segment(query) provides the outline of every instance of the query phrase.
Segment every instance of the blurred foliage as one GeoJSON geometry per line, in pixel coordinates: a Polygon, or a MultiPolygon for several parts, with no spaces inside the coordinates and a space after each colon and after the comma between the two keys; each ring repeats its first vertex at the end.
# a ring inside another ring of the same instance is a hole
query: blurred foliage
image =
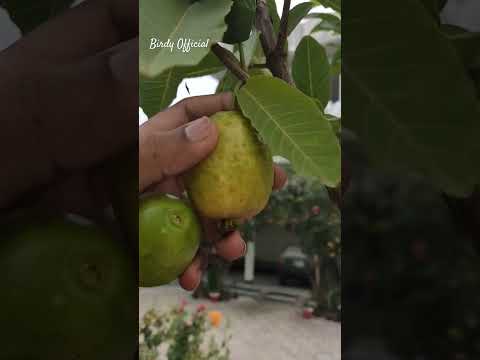
{"type": "Polygon", "coordinates": [[[228,346],[231,336],[225,333],[221,340],[211,332],[214,327],[218,327],[222,319],[222,314],[217,311],[213,311],[207,312],[204,305],[199,305],[195,311],[189,311],[185,302],[184,302],[166,312],[160,313],[152,309],[145,314],[140,325],[139,360],[156,360],[161,358],[160,347],[167,345],[166,354],[166,359],[171,360],[226,360],[230,359],[230,352],[228,346]]]}
{"type": "Polygon", "coordinates": [[[69,8],[73,2],[73,0],[50,0],[44,1],[22,0],[0,0],[0,6],[7,10],[13,22],[19,27],[23,34],[25,34],[31,31],[44,22],[55,16],[59,13],[69,8]]]}
{"type": "Polygon", "coordinates": [[[452,214],[444,200],[444,195],[417,177],[396,173],[380,173],[369,165],[355,143],[349,144],[344,143],[344,157],[355,158],[351,183],[343,204],[342,241],[345,245],[342,273],[343,303],[348,310],[342,344],[348,349],[364,337],[376,338],[403,359],[480,359],[480,258],[473,245],[472,240],[462,236],[452,220],[452,214]]]}
{"type": "Polygon", "coordinates": [[[263,226],[273,224],[283,227],[286,231],[294,233],[299,239],[303,251],[308,255],[312,270],[311,276],[313,291],[313,298],[322,309],[336,312],[340,311],[340,298],[341,288],[340,279],[341,257],[341,214],[337,206],[331,202],[325,187],[316,179],[302,177],[295,174],[289,165],[282,165],[288,173],[288,184],[281,190],[273,192],[266,208],[254,219],[242,225],[241,230],[245,238],[251,241],[255,239],[255,235],[263,226]],[[315,263],[313,258],[318,254],[320,277],[320,289],[316,289],[314,279],[315,263]]]}

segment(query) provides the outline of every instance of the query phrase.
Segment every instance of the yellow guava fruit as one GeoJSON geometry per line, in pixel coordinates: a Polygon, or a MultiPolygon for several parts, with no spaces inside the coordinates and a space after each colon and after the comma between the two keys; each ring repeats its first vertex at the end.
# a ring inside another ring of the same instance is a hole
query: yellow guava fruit
{"type": "Polygon", "coordinates": [[[183,272],[193,259],[198,249],[201,238],[201,226],[193,210],[181,200],[164,195],[155,195],[142,200],[139,210],[139,282],[141,287],[148,287],[159,286],[173,281],[183,272]]]}
{"type": "Polygon", "coordinates": [[[271,193],[273,184],[273,165],[272,156],[268,148],[259,138],[250,121],[237,111],[229,111],[216,113],[210,118],[219,130],[219,138],[215,150],[205,159],[188,172],[185,178],[185,184],[190,198],[198,212],[204,216],[214,219],[225,219],[232,220],[254,216],[264,209],[271,193]]]}

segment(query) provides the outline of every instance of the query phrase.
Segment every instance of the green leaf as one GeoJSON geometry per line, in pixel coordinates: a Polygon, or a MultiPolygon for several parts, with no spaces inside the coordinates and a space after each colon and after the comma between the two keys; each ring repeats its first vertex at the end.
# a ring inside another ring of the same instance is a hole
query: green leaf
{"type": "Polygon", "coordinates": [[[150,78],[140,75],[139,83],[140,99],[140,105],[147,116],[150,117],[168,107],[176,96],[178,87],[182,80],[182,78],[176,73],[175,68],[171,68],[154,78],[150,78]]]}
{"type": "Polygon", "coordinates": [[[469,68],[473,67],[476,60],[480,58],[480,32],[470,32],[467,30],[457,26],[451,25],[441,25],[441,29],[442,33],[446,36],[455,47],[457,51],[457,53],[461,58],[466,67],[469,68]]]}
{"type": "Polygon", "coordinates": [[[333,115],[325,114],[325,116],[333,130],[337,135],[341,133],[341,119],[334,116],[333,115]]]}
{"type": "MultiPolygon", "coordinates": [[[[300,4],[296,6],[290,10],[289,15],[288,28],[287,33],[290,34],[307,14],[313,8],[314,4],[310,2],[306,2],[300,4]]],[[[274,0],[269,0],[267,3],[275,34],[278,34],[280,26],[280,17],[277,10],[276,5],[274,0]]]]}
{"type": "Polygon", "coordinates": [[[262,47],[261,46],[259,39],[260,34],[257,30],[253,29],[249,39],[243,43],[245,54],[246,65],[249,66],[254,60],[255,56],[258,46],[262,47]]]}
{"type": "Polygon", "coordinates": [[[256,76],[250,78],[245,85],[237,91],[237,100],[244,115],[251,120],[253,125],[258,131],[262,139],[268,144],[274,155],[278,155],[289,159],[299,175],[316,177],[329,186],[336,186],[340,180],[340,148],[339,143],[328,121],[312,99],[280,79],[266,76],[256,76]]]}
{"type": "MultiPolygon", "coordinates": [[[[256,30],[254,29],[251,33],[250,38],[243,42],[242,43],[244,50],[245,58],[245,62],[247,67],[254,61],[255,55],[257,48],[257,46],[261,45],[259,41],[259,37],[260,33],[256,30]]],[[[239,49],[238,50],[239,44],[238,44],[234,46],[234,52],[233,52],[237,59],[240,61],[239,49]]]]}
{"type": "Polygon", "coordinates": [[[421,2],[424,7],[429,13],[438,24],[440,21],[440,12],[444,5],[444,2],[439,0],[416,0],[420,2],[421,2]]]}
{"type": "Polygon", "coordinates": [[[313,30],[311,31],[312,33],[320,31],[333,31],[337,33],[341,33],[341,19],[335,15],[326,13],[315,13],[308,16],[310,18],[321,19],[321,22],[315,26],[313,30]]]}
{"type": "Polygon", "coordinates": [[[240,81],[234,74],[229,71],[227,71],[224,76],[220,81],[217,87],[216,92],[217,94],[223,92],[225,92],[234,91],[240,83],[240,81]]]}
{"type": "Polygon", "coordinates": [[[201,61],[199,64],[193,66],[187,67],[178,67],[177,70],[184,78],[189,78],[203,76],[217,73],[225,69],[225,67],[215,54],[209,52],[201,61]]]}
{"type": "Polygon", "coordinates": [[[166,1],[146,0],[140,0],[140,37],[139,41],[140,51],[140,60],[139,64],[142,75],[149,77],[154,77],[174,66],[185,66],[197,64],[208,53],[211,46],[221,40],[226,29],[225,17],[229,12],[232,4],[232,0],[205,0],[194,2],[187,0],[166,1]],[[184,52],[181,45],[189,40],[198,41],[201,46],[192,48],[188,52],[184,52]],[[157,39],[157,44],[170,45],[174,47],[162,47],[150,50],[152,40],[157,39]]]}
{"type": "Polygon", "coordinates": [[[446,4],[448,0],[436,0],[438,1],[438,5],[439,11],[442,11],[446,4]]]}
{"type": "Polygon", "coordinates": [[[341,11],[341,0],[312,0],[312,2],[316,5],[321,5],[325,7],[330,8],[338,12],[339,14],[341,11]]]}
{"type": "Polygon", "coordinates": [[[330,98],[330,65],[324,48],[312,36],[307,36],[302,39],[295,52],[292,67],[292,75],[296,85],[302,92],[311,97],[318,100],[325,107],[330,98]]]}
{"type": "Polygon", "coordinates": [[[299,4],[290,10],[289,15],[288,25],[288,29],[287,33],[290,34],[298,25],[301,21],[309,12],[313,7],[313,4],[309,2],[307,2],[299,4]]]}
{"type": "Polygon", "coordinates": [[[331,74],[332,76],[336,76],[340,74],[341,72],[341,45],[335,52],[331,62],[331,74]]]}
{"type": "Polygon", "coordinates": [[[234,0],[233,6],[226,18],[226,22],[229,27],[224,35],[223,42],[231,44],[235,44],[249,39],[251,30],[252,30],[255,20],[256,12],[256,0],[234,0]]]}
{"type": "Polygon", "coordinates": [[[0,6],[7,10],[12,20],[19,28],[23,34],[25,34],[31,31],[39,25],[45,22],[54,16],[69,8],[73,2],[73,0],[50,0],[46,1],[30,0],[0,0],[0,6]]]}
{"type": "Polygon", "coordinates": [[[211,51],[199,64],[191,67],[174,67],[167,70],[158,76],[153,78],[146,77],[140,74],[139,84],[140,96],[140,105],[145,113],[150,117],[169,106],[176,96],[178,87],[184,78],[189,78],[213,74],[218,72],[224,70],[224,66],[211,51]]]}
{"type": "Polygon", "coordinates": [[[343,78],[342,91],[345,104],[343,114],[343,126],[354,131],[360,138],[373,160],[379,164],[394,170],[420,174],[448,193],[460,196],[470,193],[474,184],[480,179],[480,170],[478,166],[480,129],[480,109],[473,84],[453,46],[439,31],[436,23],[417,0],[406,0],[392,13],[390,3],[383,0],[370,0],[366,2],[352,2],[348,11],[356,16],[343,18],[343,28],[350,36],[343,39],[343,47],[347,52],[343,54],[342,74],[343,78]]]}

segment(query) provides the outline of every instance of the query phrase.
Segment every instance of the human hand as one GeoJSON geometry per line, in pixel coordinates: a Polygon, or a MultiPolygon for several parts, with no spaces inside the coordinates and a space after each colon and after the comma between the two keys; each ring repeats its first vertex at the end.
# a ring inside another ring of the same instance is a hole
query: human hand
{"type": "MultiPolygon", "coordinates": [[[[186,99],[181,102],[154,116],[139,128],[139,192],[150,191],[173,194],[180,198],[184,192],[184,187],[181,175],[194,166],[209,155],[215,148],[218,138],[218,132],[216,126],[209,120],[209,116],[221,111],[234,110],[234,101],[232,93],[224,93],[216,95],[193,97],[186,99]]],[[[246,251],[246,244],[237,230],[225,235],[219,232],[217,222],[210,219],[201,218],[207,240],[213,243],[216,254],[231,262],[243,256],[246,251]]],[[[199,252],[192,262],[179,278],[180,285],[187,290],[192,290],[198,286],[207,260],[205,255],[199,252]]],[[[286,183],[286,173],[279,166],[274,166],[274,189],[281,188],[286,183]]]]}
{"type": "Polygon", "coordinates": [[[0,116],[2,123],[0,134],[0,162],[6,175],[0,179],[0,210],[25,206],[64,212],[73,212],[89,217],[99,212],[108,201],[105,197],[112,181],[103,174],[102,164],[129,147],[136,146],[138,126],[138,0],[88,0],[42,25],[0,53],[0,99],[5,105],[0,106],[0,116]]]}

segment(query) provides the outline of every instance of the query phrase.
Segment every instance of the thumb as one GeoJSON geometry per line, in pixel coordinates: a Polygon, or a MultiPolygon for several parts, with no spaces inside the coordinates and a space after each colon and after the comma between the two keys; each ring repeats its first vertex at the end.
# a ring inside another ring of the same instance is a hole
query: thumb
{"type": "Polygon", "coordinates": [[[218,132],[216,126],[212,123],[208,117],[202,117],[173,130],[161,132],[157,132],[152,136],[146,137],[151,139],[140,145],[140,191],[153,184],[160,182],[169,176],[179,175],[191,168],[204,159],[213,151],[217,143],[218,137],[218,132]]]}

